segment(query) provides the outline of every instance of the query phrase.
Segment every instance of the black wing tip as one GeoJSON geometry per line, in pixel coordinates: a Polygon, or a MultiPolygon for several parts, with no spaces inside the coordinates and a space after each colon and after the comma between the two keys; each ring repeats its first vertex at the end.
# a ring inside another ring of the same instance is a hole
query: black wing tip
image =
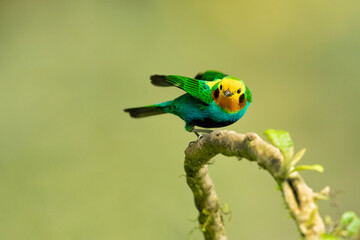
{"type": "Polygon", "coordinates": [[[201,80],[202,80],[202,78],[205,72],[201,72],[197,74],[194,79],[201,80]]]}
{"type": "Polygon", "coordinates": [[[129,109],[124,109],[124,113],[125,112],[129,113],[131,117],[136,118],[137,114],[136,115],[137,111],[136,113],[136,108],[127,108],[129,109]]]}
{"type": "Polygon", "coordinates": [[[135,118],[139,118],[151,116],[166,113],[157,107],[149,106],[146,107],[131,108],[125,109],[124,108],[124,112],[125,112],[129,113],[131,117],[135,118]]]}
{"type": "Polygon", "coordinates": [[[153,75],[151,75],[150,78],[152,80],[159,79],[157,78],[162,78],[167,77],[165,75],[155,74],[153,75]]]}
{"type": "Polygon", "coordinates": [[[173,84],[169,83],[167,80],[166,75],[153,75],[151,76],[150,77],[151,83],[156,86],[164,87],[169,86],[173,86],[173,84]]]}

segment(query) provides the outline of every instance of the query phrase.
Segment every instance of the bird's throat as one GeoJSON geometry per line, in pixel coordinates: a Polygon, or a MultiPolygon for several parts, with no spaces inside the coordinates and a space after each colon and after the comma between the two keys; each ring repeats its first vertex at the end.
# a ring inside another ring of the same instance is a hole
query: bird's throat
{"type": "Polygon", "coordinates": [[[219,106],[224,110],[227,112],[231,113],[235,113],[241,110],[245,105],[239,103],[238,99],[236,99],[232,97],[219,96],[218,98],[214,99],[215,103],[219,106]]]}

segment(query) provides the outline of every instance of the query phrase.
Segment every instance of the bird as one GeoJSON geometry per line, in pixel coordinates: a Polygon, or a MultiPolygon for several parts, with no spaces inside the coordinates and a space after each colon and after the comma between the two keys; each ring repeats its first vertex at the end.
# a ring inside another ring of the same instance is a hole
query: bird
{"type": "Polygon", "coordinates": [[[176,75],[152,75],[150,78],[152,84],[161,87],[166,87],[175,86],[187,92],[173,100],[151,105],[140,107],[123,109],[134,118],[140,118],[167,113],[173,114],[181,118],[185,123],[185,130],[189,132],[193,132],[199,137],[199,133],[209,133],[213,131],[207,128],[216,128],[228,126],[238,121],[244,115],[252,101],[252,94],[250,90],[243,81],[238,78],[230,76],[221,72],[211,70],[199,73],[193,78],[176,75]],[[204,128],[195,128],[195,126],[204,128]]]}

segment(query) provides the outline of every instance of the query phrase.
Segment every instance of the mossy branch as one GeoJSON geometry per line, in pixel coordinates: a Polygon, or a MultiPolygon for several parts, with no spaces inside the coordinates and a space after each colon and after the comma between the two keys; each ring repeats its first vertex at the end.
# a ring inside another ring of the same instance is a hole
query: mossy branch
{"type": "Polygon", "coordinates": [[[208,173],[208,164],[211,158],[219,154],[241,158],[245,158],[251,161],[256,161],[258,165],[267,170],[274,178],[280,187],[286,204],[297,225],[301,235],[307,240],[319,239],[325,229],[323,221],[318,212],[316,201],[328,191],[327,187],[322,193],[315,193],[305,182],[297,171],[289,172],[284,172],[284,166],[286,162],[283,155],[279,149],[261,139],[257,134],[253,133],[242,134],[226,130],[224,131],[215,131],[202,137],[199,141],[189,145],[185,151],[185,167],[187,182],[194,195],[196,208],[199,212],[198,220],[206,240],[223,240],[227,239],[221,214],[221,209],[214,185],[208,173]]]}

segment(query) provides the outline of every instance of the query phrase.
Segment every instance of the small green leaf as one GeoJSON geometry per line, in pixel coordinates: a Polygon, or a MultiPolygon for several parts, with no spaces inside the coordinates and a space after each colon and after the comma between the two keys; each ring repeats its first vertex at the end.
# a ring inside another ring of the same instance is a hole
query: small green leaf
{"type": "Polygon", "coordinates": [[[320,236],[320,240],[338,240],[338,238],[331,234],[328,234],[324,233],[320,236]]]}
{"type": "Polygon", "coordinates": [[[360,220],[358,216],[353,212],[352,211],[348,211],[343,214],[340,220],[340,224],[339,227],[347,231],[347,235],[349,236],[353,236],[354,235],[359,231],[360,227],[360,220]]]}
{"type": "Polygon", "coordinates": [[[269,129],[264,132],[264,133],[270,142],[275,146],[280,149],[284,156],[287,160],[291,160],[293,156],[293,143],[292,141],[289,133],[285,131],[279,130],[269,129]]]}
{"type": "Polygon", "coordinates": [[[329,196],[319,193],[318,195],[314,196],[315,200],[328,200],[329,198],[329,196]]]}
{"type": "Polygon", "coordinates": [[[312,225],[315,219],[316,215],[318,211],[317,207],[315,208],[314,208],[310,215],[310,216],[307,222],[306,221],[306,226],[309,227],[312,225]]]}
{"type": "Polygon", "coordinates": [[[321,173],[325,170],[324,169],[322,165],[316,164],[314,165],[301,165],[294,167],[292,171],[291,172],[299,171],[308,170],[312,170],[317,171],[321,173]]]}
{"type": "Polygon", "coordinates": [[[294,145],[292,141],[289,133],[285,131],[279,130],[269,129],[264,132],[264,133],[271,143],[277,147],[282,150],[287,150],[294,145]]]}
{"type": "Polygon", "coordinates": [[[228,220],[230,223],[232,216],[232,212],[229,206],[227,205],[229,204],[224,203],[221,207],[221,211],[224,215],[228,215],[229,217],[228,216],[228,220]]]}
{"type": "Polygon", "coordinates": [[[206,232],[206,229],[209,224],[211,219],[210,215],[208,216],[207,217],[205,223],[202,225],[201,230],[204,232],[206,232]]]}
{"type": "Polygon", "coordinates": [[[221,209],[222,213],[227,214],[228,214],[232,211],[231,210],[228,204],[226,203],[224,203],[221,207],[221,209]]]}
{"type": "Polygon", "coordinates": [[[291,165],[294,166],[300,161],[304,154],[305,154],[306,150],[304,147],[303,149],[302,149],[296,153],[292,161],[291,165]]]}
{"type": "Polygon", "coordinates": [[[334,222],[331,218],[331,216],[327,215],[326,215],[324,219],[326,224],[330,226],[333,226],[335,223],[334,222]]]}

